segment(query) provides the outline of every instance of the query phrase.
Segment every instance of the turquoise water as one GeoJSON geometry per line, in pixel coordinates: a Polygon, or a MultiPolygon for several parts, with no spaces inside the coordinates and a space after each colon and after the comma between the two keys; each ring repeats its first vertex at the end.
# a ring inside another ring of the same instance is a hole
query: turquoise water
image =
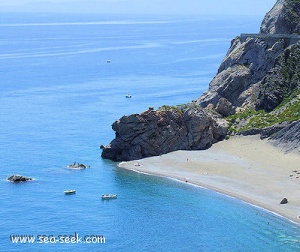
{"type": "Polygon", "coordinates": [[[300,227],[282,218],[232,198],[199,188],[168,179],[149,176],[119,169],[116,163],[101,159],[99,146],[110,142],[115,137],[110,125],[121,116],[144,111],[150,106],[157,108],[163,104],[174,105],[188,102],[198,97],[207,87],[214,75],[230,44],[231,39],[243,32],[257,32],[260,24],[260,18],[239,19],[224,17],[209,18],[199,17],[148,17],[83,15],[3,14],[0,18],[0,147],[1,171],[0,190],[1,208],[0,251],[248,251],[300,251],[300,227]],[[60,235],[75,235],[75,231],[81,237],[88,235],[104,235],[105,243],[54,244],[50,243],[16,244],[11,242],[10,235],[44,235],[56,237],[60,235]],[[35,181],[28,183],[12,184],[4,180],[10,175],[17,173],[33,177],[35,181]],[[91,165],[90,169],[75,171],[65,167],[74,161],[91,165]],[[118,200],[100,201],[101,193],[118,193],[118,200]],[[70,188],[78,190],[75,195],[64,196],[63,191],[70,188]],[[132,99],[124,98],[130,92],[132,99]]]}

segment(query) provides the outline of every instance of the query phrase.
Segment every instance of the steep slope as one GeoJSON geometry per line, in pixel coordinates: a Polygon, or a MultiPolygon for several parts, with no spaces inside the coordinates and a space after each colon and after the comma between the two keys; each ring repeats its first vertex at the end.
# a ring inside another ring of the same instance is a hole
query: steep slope
{"type": "Polygon", "coordinates": [[[266,14],[261,26],[260,31],[261,33],[272,34],[300,34],[299,12],[300,14],[300,4],[299,0],[278,0],[272,9],[266,14]]]}
{"type": "Polygon", "coordinates": [[[287,151],[293,151],[298,150],[299,154],[300,153],[299,149],[300,143],[300,121],[296,121],[278,132],[277,134],[271,137],[271,143],[276,146],[282,147],[283,148],[287,151]]]}
{"type": "Polygon", "coordinates": [[[257,34],[243,34],[233,40],[225,58],[219,67],[218,72],[209,85],[209,89],[200,97],[195,102],[204,107],[210,104],[217,106],[220,98],[224,98],[228,100],[236,111],[247,108],[264,109],[269,111],[273,109],[282,102],[283,98],[288,96],[294,89],[299,88],[298,81],[299,46],[300,36],[298,35],[300,19],[300,1],[286,0],[279,0],[272,9],[265,17],[261,26],[261,33],[257,34]]]}
{"type": "Polygon", "coordinates": [[[268,112],[273,110],[277,106],[287,97],[291,95],[293,91],[300,89],[300,44],[298,43],[286,49],[276,58],[273,66],[262,80],[259,86],[259,92],[257,97],[256,106],[256,110],[263,109],[268,112]]]}

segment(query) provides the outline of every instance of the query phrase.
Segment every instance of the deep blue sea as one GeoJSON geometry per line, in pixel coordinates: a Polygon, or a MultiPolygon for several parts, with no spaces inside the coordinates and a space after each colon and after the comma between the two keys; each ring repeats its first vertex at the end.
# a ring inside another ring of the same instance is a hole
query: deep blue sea
{"type": "Polygon", "coordinates": [[[151,107],[157,108],[163,104],[174,105],[188,102],[200,96],[214,76],[234,37],[242,33],[258,32],[262,17],[241,18],[233,17],[168,17],[97,15],[13,14],[1,13],[0,20],[0,176],[0,251],[211,251],[300,251],[300,230],[298,226],[278,216],[235,199],[205,189],[192,186],[169,179],[150,176],[120,169],[116,163],[101,158],[99,146],[110,142],[115,137],[110,125],[121,116],[144,111],[151,107]],[[32,182],[17,184],[7,183],[6,178],[14,173],[36,178],[32,182]],[[10,235],[33,235],[36,239],[34,243],[12,243],[10,235]],[[84,243],[79,240],[87,235],[103,235],[106,243],[84,243]],[[90,170],[70,170],[66,166],[74,161],[90,165],[90,170]],[[77,243],[61,243],[53,238],[74,235],[77,243]],[[99,197],[103,193],[115,193],[119,195],[117,200],[103,201],[99,197]],[[77,189],[76,195],[64,195],[65,189],[77,189]],[[37,238],[46,237],[41,244],[37,238]],[[124,98],[131,93],[132,99],[124,98]]]}

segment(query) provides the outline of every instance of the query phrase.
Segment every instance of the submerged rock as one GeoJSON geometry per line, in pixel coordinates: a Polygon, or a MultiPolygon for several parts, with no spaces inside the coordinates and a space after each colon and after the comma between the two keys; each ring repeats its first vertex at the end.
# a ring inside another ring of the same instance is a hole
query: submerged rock
{"type": "Polygon", "coordinates": [[[27,177],[20,175],[13,175],[7,178],[7,180],[11,182],[17,183],[20,182],[25,182],[33,180],[33,178],[27,177]]]}
{"type": "Polygon", "coordinates": [[[68,168],[73,169],[83,169],[90,168],[90,166],[85,165],[81,163],[77,163],[75,162],[72,164],[68,165],[68,168]]]}

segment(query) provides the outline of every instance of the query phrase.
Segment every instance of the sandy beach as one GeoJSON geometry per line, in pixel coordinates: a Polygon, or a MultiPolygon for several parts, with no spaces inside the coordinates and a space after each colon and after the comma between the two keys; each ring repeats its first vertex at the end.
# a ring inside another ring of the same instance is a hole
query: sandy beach
{"type": "Polygon", "coordinates": [[[264,208],[285,217],[294,222],[300,223],[300,155],[295,153],[286,153],[278,148],[274,147],[265,140],[260,140],[258,136],[236,136],[215,144],[209,150],[195,151],[177,151],[164,155],[127,162],[123,162],[119,164],[120,167],[149,174],[174,178],[189,183],[201,186],[228,195],[232,196],[247,202],[264,208]],[[287,198],[288,204],[279,204],[283,198],[287,198]]]}

